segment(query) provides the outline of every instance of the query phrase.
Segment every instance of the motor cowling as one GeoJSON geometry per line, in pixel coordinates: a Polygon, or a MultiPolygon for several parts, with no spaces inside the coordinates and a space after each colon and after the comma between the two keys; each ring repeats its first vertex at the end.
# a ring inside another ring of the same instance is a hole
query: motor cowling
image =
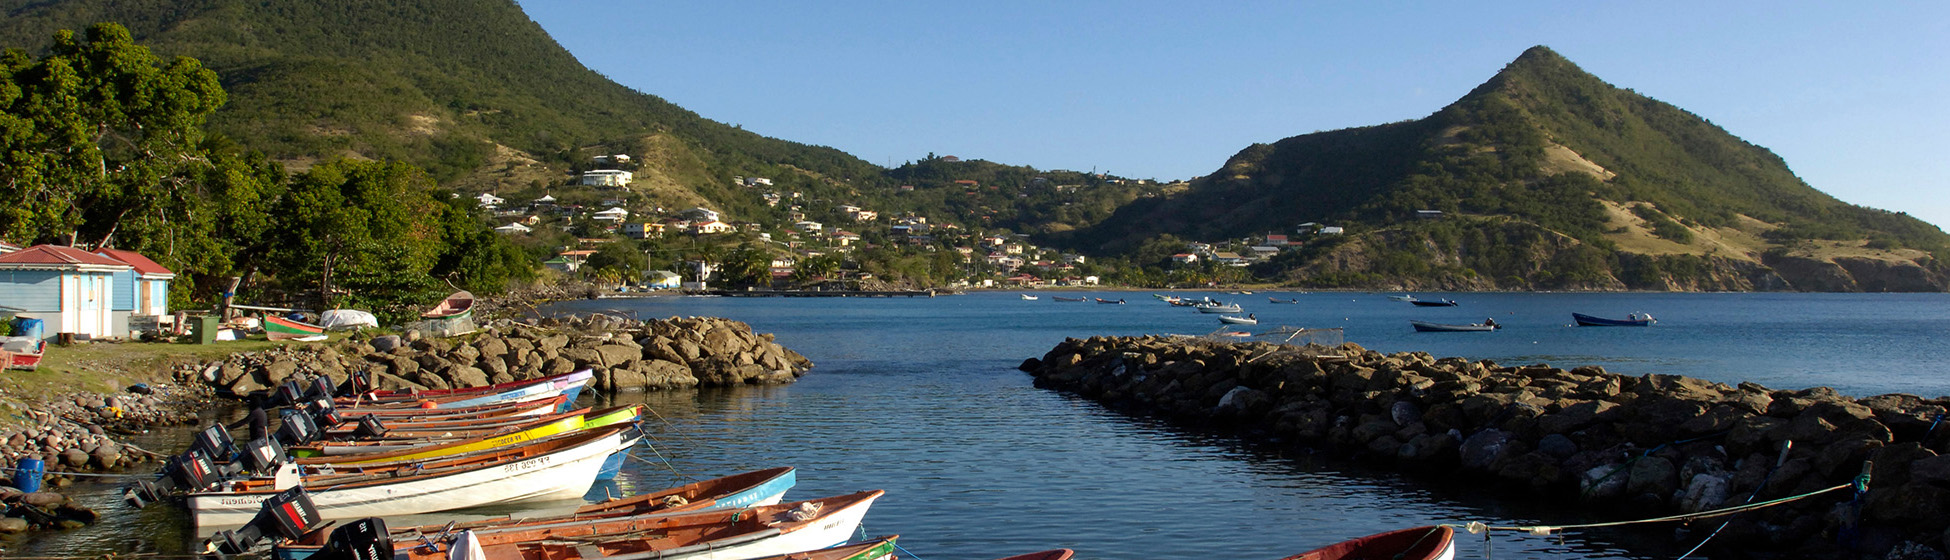
{"type": "Polygon", "coordinates": [[[298,403],[305,402],[305,388],[296,380],[288,379],[277,388],[276,397],[280,406],[285,406],[294,405],[298,403]]]}
{"type": "Polygon", "coordinates": [[[220,558],[227,555],[244,553],[256,547],[259,541],[268,536],[284,539],[296,539],[317,527],[323,518],[303,488],[293,487],[264,500],[257,515],[243,528],[219,532],[206,542],[206,553],[220,558]]]}
{"type": "Polygon", "coordinates": [[[314,560],[392,560],[394,556],[394,547],[387,528],[382,518],[363,518],[333,530],[326,545],[310,557],[314,560]]]}
{"type": "Polygon", "coordinates": [[[247,443],[241,457],[242,464],[247,471],[255,473],[265,473],[274,469],[279,465],[290,460],[285,448],[276,440],[271,438],[260,438],[247,443]]]}
{"type": "Polygon", "coordinates": [[[219,424],[214,424],[198,433],[190,447],[191,450],[200,451],[206,456],[214,460],[227,460],[237,453],[234,440],[225,427],[219,424]]]}
{"type": "Polygon", "coordinates": [[[354,439],[369,439],[383,436],[389,429],[378,419],[376,415],[368,414],[360,416],[356,427],[353,432],[354,439]]]}
{"type": "Polygon", "coordinates": [[[280,415],[281,425],[276,436],[285,446],[301,445],[316,440],[318,436],[318,430],[317,425],[309,415],[286,410],[280,415]]]}

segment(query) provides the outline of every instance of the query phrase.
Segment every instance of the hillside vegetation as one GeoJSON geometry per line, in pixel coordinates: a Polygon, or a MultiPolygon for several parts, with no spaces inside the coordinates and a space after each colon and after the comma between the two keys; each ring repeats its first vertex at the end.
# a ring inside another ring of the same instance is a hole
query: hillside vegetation
{"type": "Polygon", "coordinates": [[[1906,215],[1846,204],[1803,183],[1775,154],[1741,140],[1694,114],[1601,81],[1545,47],[1534,47],[1460,100],[1423,119],[1298,136],[1248,147],[1185,191],[1128,205],[1096,227],[1069,235],[1064,241],[1111,251],[1127,250],[1163,234],[1210,240],[1290,232],[1298,223],[1313,222],[1346,226],[1348,236],[1315,241],[1254,269],[1260,276],[1308,286],[1485,289],[1753,289],[1942,290],[1945,284],[1944,250],[1950,241],[1941,230],[1906,215]],[[1417,220],[1417,212],[1441,211],[1439,220],[1417,220]]]}

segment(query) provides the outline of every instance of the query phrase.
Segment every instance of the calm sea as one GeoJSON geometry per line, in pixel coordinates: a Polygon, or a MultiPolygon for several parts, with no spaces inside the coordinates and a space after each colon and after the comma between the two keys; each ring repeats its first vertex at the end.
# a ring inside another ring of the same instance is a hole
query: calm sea
{"type": "MultiPolygon", "coordinates": [[[[888,490],[865,520],[867,534],[901,534],[903,547],[922,560],[974,560],[1063,546],[1088,559],[1233,558],[1275,559],[1336,541],[1397,528],[1435,523],[1566,524],[1617,519],[1490,489],[1466,477],[1398,474],[1276,443],[1255,443],[1107,411],[1093,403],[1037,388],[1014,366],[1071,336],[1208,333],[1221,327],[1214,317],[1160,303],[1144,292],[1063,294],[1125,299],[1127,305],[1021,300],[1015,292],[907,299],[658,298],[569,302],[555,306],[557,312],[612,312],[646,319],[673,316],[721,316],[745,321],[818,364],[801,382],[790,386],[625,395],[615,400],[651,403],[659,416],[646,423],[651,437],[613,487],[592,488],[592,495],[639,492],[688,480],[777,465],[797,466],[800,482],[787,499],[801,499],[875,488],[888,490]]],[[[1824,385],[1855,396],[1900,392],[1931,396],[1950,394],[1950,294],[1415,294],[1461,301],[1455,308],[1418,308],[1371,293],[1194,294],[1238,302],[1261,320],[1261,326],[1342,327],[1345,340],[1381,351],[1419,351],[1509,364],[1600,365],[1614,372],[1683,374],[1729,383],[1751,381],[1782,390],[1824,385]],[[1651,313],[1660,321],[1652,328],[1578,328],[1569,326],[1571,311],[1604,316],[1651,313]],[[1507,326],[1494,333],[1414,333],[1407,320],[1470,324],[1488,316],[1507,326]],[[1268,297],[1299,302],[1273,306],[1268,297]]],[[[1461,558],[1673,558],[1712,528],[1653,528],[1540,537],[1461,537],[1461,558]]],[[[9,552],[53,555],[155,550],[175,553],[191,539],[182,514],[159,507],[135,514],[113,504],[116,490],[106,483],[74,489],[108,514],[103,524],[18,546],[9,552]]],[[[156,436],[185,440],[188,433],[156,436]]]]}

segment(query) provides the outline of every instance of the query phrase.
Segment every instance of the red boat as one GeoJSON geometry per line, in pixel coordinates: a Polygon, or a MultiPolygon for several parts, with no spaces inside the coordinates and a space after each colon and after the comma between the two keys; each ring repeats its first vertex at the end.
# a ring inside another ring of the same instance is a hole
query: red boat
{"type": "Polygon", "coordinates": [[[23,337],[9,338],[4,344],[0,344],[0,369],[36,370],[43,357],[45,341],[35,340],[23,337]]]}
{"type": "Polygon", "coordinates": [[[1454,530],[1445,526],[1427,526],[1382,533],[1342,542],[1288,557],[1282,560],[1348,560],[1372,558],[1389,558],[1403,560],[1454,560],[1455,548],[1453,542],[1454,530]]]}

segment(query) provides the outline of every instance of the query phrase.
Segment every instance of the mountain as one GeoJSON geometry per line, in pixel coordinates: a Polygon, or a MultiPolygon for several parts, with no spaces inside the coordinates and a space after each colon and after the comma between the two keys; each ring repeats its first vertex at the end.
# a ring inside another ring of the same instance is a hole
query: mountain
{"type": "Polygon", "coordinates": [[[1110,252],[1129,251],[1164,233],[1195,240],[1220,240],[1294,231],[1296,225],[1311,222],[1345,227],[1345,236],[1318,236],[1255,270],[1292,283],[1326,287],[1492,289],[1825,290],[1943,290],[1948,283],[1944,258],[1950,235],[1906,215],[1850,205],[1814,189],[1793,175],[1781,158],[1675,106],[1606,83],[1544,46],[1531,48],[1461,99],[1423,119],[1302,135],[1248,147],[1185,189],[1125,206],[1095,226],[1057,240],[1110,252]]]}

